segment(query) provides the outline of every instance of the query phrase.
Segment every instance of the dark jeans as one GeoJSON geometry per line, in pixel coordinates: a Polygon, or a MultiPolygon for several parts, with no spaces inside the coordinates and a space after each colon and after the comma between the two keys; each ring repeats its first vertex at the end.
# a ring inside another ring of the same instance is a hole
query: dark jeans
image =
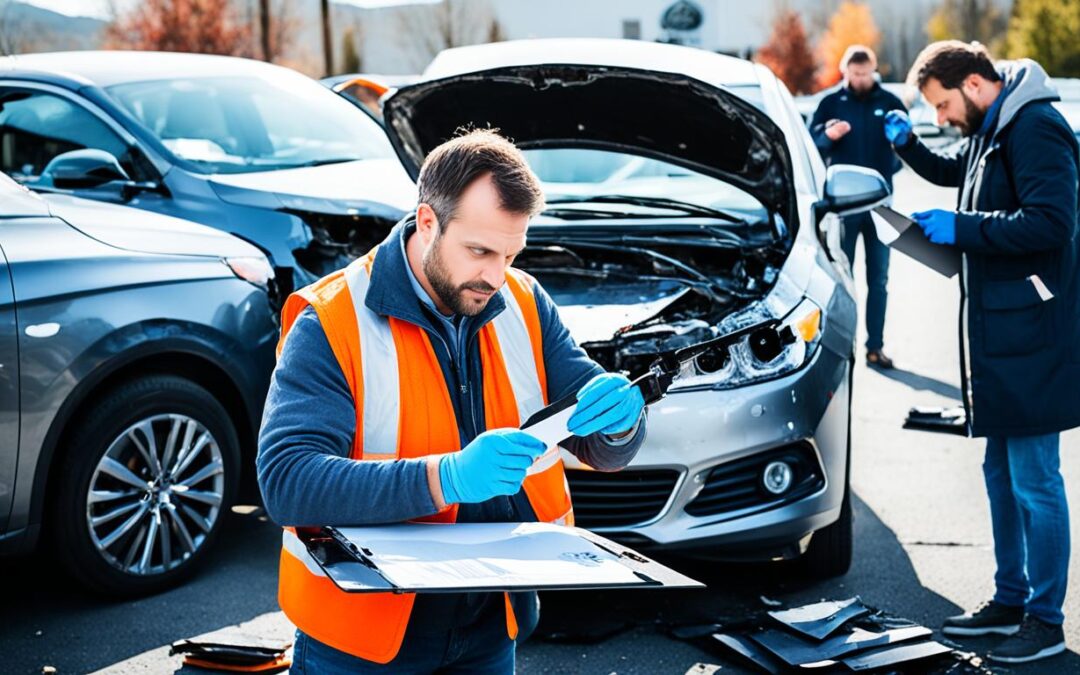
{"type": "Polygon", "coordinates": [[[866,301],[866,327],[868,336],[866,344],[867,351],[877,351],[883,348],[883,333],[887,302],[887,286],[890,248],[878,240],[870,214],[865,213],[844,217],[844,236],[841,243],[842,249],[853,267],[858,235],[862,234],[865,251],[868,294],[866,301]]]}
{"type": "Polygon", "coordinates": [[[1069,513],[1059,459],[1059,433],[1040,436],[987,439],[984,473],[989,497],[997,568],[995,602],[1014,607],[1025,607],[1028,614],[1051,624],[1063,624],[1062,608],[1066,592],[1070,549],[1069,513]]]}
{"type": "MultiPolygon", "coordinates": [[[[513,674],[515,666],[516,643],[508,638],[503,601],[488,603],[489,609],[473,624],[443,631],[419,632],[410,624],[398,655],[388,664],[379,664],[349,655],[317,641],[298,630],[296,634],[291,675],[346,675],[376,673],[439,674],[470,673],[513,674]]],[[[538,606],[535,593],[514,594],[514,604],[519,626],[519,640],[524,641],[536,626],[538,619],[538,606]]]]}

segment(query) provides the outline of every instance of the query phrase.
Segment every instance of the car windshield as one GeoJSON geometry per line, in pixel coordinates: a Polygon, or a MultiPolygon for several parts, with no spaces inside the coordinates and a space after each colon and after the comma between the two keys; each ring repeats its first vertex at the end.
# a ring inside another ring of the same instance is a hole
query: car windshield
{"type": "Polygon", "coordinates": [[[168,150],[203,173],[243,173],[394,156],[385,134],[376,122],[342,98],[311,79],[284,70],[267,76],[254,75],[192,78],[129,83],[108,87],[108,92],[159,139],[168,150]]]}
{"type": "Polygon", "coordinates": [[[687,210],[676,208],[678,203],[730,213],[740,219],[755,220],[768,217],[765,208],[750,194],[730,184],[665,161],[615,151],[573,148],[546,148],[524,150],[526,159],[543,184],[546,199],[551,209],[561,215],[571,215],[568,210],[579,205],[591,211],[612,211],[659,216],[680,212],[684,215],[702,215],[694,209],[687,210]]]}

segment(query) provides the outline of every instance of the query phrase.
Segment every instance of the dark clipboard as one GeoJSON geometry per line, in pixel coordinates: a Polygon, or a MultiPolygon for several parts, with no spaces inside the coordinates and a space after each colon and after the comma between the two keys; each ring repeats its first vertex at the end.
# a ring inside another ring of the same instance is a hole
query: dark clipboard
{"type": "Polygon", "coordinates": [[[962,254],[953,246],[935,244],[929,240],[913,220],[887,206],[874,207],[873,212],[882,219],[893,229],[899,233],[899,237],[887,245],[891,248],[896,249],[942,275],[950,278],[955,276],[960,272],[962,264],[962,254]]]}
{"type": "MultiPolygon", "coordinates": [[[[611,589],[649,589],[668,588],[672,589],[705,588],[703,584],[636,552],[629,548],[581,528],[569,528],[599,548],[617,557],[622,565],[632,571],[640,582],[632,584],[523,584],[487,585],[480,587],[425,588],[417,589],[400,587],[391,582],[372,561],[372,551],[357,546],[334,527],[323,527],[314,529],[297,529],[297,534],[321,569],[340,590],[349,593],[389,592],[398,594],[419,593],[503,592],[611,589]]],[[[464,525],[439,525],[436,527],[460,527],[464,525]]]]}

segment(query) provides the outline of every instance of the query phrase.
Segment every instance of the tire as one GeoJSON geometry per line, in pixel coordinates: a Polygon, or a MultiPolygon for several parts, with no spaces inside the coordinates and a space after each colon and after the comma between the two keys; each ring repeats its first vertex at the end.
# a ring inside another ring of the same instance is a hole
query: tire
{"type": "Polygon", "coordinates": [[[818,580],[836,577],[847,573],[851,566],[853,549],[853,519],[850,498],[850,489],[844,495],[840,516],[836,522],[814,533],[808,548],[801,561],[807,576],[812,579],[818,580]]]}
{"type": "Polygon", "coordinates": [[[852,415],[854,360],[852,356],[849,372],[849,401],[846,452],[846,470],[843,499],[839,519],[834,523],[814,533],[806,552],[800,559],[807,577],[817,580],[827,579],[846,574],[850,568],[853,556],[853,514],[851,504],[851,489],[850,484],[852,453],[851,437],[852,433],[852,415]]]}
{"type": "Polygon", "coordinates": [[[225,409],[209,391],[185,378],[169,375],[152,375],[129,381],[109,391],[80,416],[71,430],[51,496],[50,535],[59,562],[88,590],[113,597],[146,595],[177,585],[194,573],[215,543],[225,517],[234,502],[240,469],[238,433],[225,409]]]}

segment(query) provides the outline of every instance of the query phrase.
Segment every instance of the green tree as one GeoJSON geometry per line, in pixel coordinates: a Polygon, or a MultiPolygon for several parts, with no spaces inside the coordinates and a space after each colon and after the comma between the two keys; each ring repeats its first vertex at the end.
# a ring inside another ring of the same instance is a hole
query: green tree
{"type": "Polygon", "coordinates": [[[930,41],[956,39],[968,42],[977,41],[987,46],[992,53],[998,53],[1002,47],[1009,18],[998,8],[993,0],[944,0],[927,22],[926,31],[930,41]]]}
{"type": "Polygon", "coordinates": [[[1030,58],[1040,63],[1053,77],[1080,77],[1080,0],[1016,0],[1012,17],[1009,24],[1005,53],[1009,58],[1030,58]]]}

